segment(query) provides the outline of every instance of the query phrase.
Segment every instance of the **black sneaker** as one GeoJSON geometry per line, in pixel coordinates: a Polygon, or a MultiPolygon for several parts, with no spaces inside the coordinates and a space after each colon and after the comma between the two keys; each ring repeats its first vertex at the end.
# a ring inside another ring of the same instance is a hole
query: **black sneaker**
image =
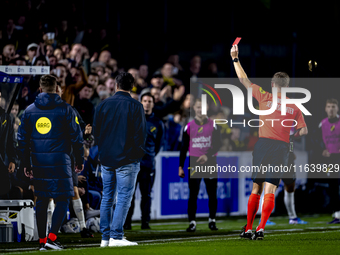
{"type": "Polygon", "coordinates": [[[46,249],[53,249],[57,250],[61,249],[65,249],[64,246],[62,246],[58,240],[57,238],[55,241],[52,241],[52,240],[48,238],[46,243],[45,246],[46,249]]]}
{"type": "Polygon", "coordinates": [[[142,223],[141,228],[142,229],[151,229],[149,225],[149,223],[142,223]]]}
{"type": "Polygon", "coordinates": [[[219,229],[216,227],[216,222],[209,222],[209,226],[208,224],[210,230],[215,231],[219,229]]]}
{"type": "Polygon", "coordinates": [[[39,250],[41,251],[46,250],[45,243],[40,243],[39,250]]]}
{"type": "Polygon", "coordinates": [[[252,240],[263,240],[264,238],[264,230],[262,229],[258,230],[260,231],[255,231],[255,232],[252,237],[252,240]]]}
{"type": "Polygon", "coordinates": [[[94,236],[90,231],[89,229],[85,228],[83,228],[80,233],[81,233],[81,237],[84,238],[94,238],[94,236]]]}
{"type": "Polygon", "coordinates": [[[185,230],[188,232],[195,232],[196,230],[196,225],[192,223],[190,223],[189,227],[185,230]]]}
{"type": "Polygon", "coordinates": [[[242,228],[242,232],[240,233],[240,237],[246,239],[252,239],[252,230],[250,230],[246,231],[246,226],[248,225],[246,225],[242,228]]]}

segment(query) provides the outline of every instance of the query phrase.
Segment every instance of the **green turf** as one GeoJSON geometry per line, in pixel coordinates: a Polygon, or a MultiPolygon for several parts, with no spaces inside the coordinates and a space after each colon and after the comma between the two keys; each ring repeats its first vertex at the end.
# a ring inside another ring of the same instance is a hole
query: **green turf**
{"type": "MultiPolygon", "coordinates": [[[[270,219],[278,224],[266,227],[265,240],[261,241],[240,240],[238,237],[239,230],[245,223],[245,218],[236,217],[222,218],[218,219],[217,225],[219,230],[214,232],[209,230],[206,219],[198,219],[197,231],[194,233],[188,233],[184,231],[188,225],[186,221],[177,220],[166,222],[155,222],[151,224],[152,230],[141,230],[139,225],[133,225],[133,230],[124,232],[128,240],[140,242],[138,246],[134,247],[94,248],[88,247],[84,248],[83,245],[99,245],[100,241],[100,235],[96,234],[94,239],[84,239],[80,238],[80,234],[63,234],[58,236],[62,244],[66,245],[68,249],[64,251],[58,251],[58,254],[90,254],[88,255],[117,253],[132,254],[218,254],[224,253],[227,254],[237,254],[241,253],[254,254],[331,254],[340,254],[340,225],[327,225],[326,223],[331,220],[330,215],[315,215],[310,217],[306,216],[302,218],[310,223],[306,225],[289,225],[287,218],[279,217],[274,217],[270,219]]],[[[0,253],[5,252],[13,251],[17,249],[37,247],[37,242],[29,243],[0,243],[0,253]]],[[[255,219],[254,228],[258,223],[258,219],[255,219]]],[[[22,251],[15,251],[21,253],[29,253],[22,251]]],[[[32,251],[28,254],[33,254],[37,252],[32,251]]]]}

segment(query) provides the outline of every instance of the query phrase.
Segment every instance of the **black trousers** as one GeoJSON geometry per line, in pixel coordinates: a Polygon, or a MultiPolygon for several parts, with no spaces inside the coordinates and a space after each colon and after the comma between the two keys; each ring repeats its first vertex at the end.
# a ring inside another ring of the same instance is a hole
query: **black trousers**
{"type": "MultiPolygon", "coordinates": [[[[201,181],[202,179],[199,179],[189,178],[189,190],[188,211],[188,216],[189,222],[190,222],[196,219],[197,203],[197,197],[199,192],[200,186],[201,181]]],[[[206,178],[203,179],[204,180],[209,199],[209,218],[213,219],[216,217],[217,205],[217,178],[210,179],[206,178]]]]}
{"type": "MultiPolygon", "coordinates": [[[[331,207],[334,212],[339,211],[340,211],[340,195],[339,193],[340,189],[339,184],[340,186],[340,174],[335,172],[331,172],[327,181],[329,185],[329,191],[330,203],[331,207]]],[[[336,164],[340,164],[340,155],[339,153],[337,154],[331,154],[331,156],[327,158],[325,157],[323,158],[326,164],[331,164],[335,165],[336,164]]]]}
{"type": "MultiPolygon", "coordinates": [[[[136,184],[139,183],[139,187],[141,194],[141,202],[140,207],[142,216],[141,217],[142,224],[144,224],[149,223],[150,219],[151,207],[151,193],[155,178],[155,169],[153,168],[149,168],[141,166],[140,168],[140,172],[138,174],[136,184]]],[[[134,201],[135,199],[135,191],[132,199],[131,204],[131,205],[126,218],[125,225],[130,225],[135,205],[134,201]]]]}
{"type": "MultiPolygon", "coordinates": [[[[50,231],[50,233],[57,235],[60,228],[67,214],[68,205],[69,205],[70,198],[64,197],[53,198],[56,205],[55,210],[54,210],[52,218],[52,223],[50,231]]],[[[45,238],[46,236],[47,211],[50,198],[44,197],[37,197],[36,206],[36,215],[38,231],[39,238],[45,238]]]]}
{"type": "Polygon", "coordinates": [[[330,203],[331,207],[334,212],[340,211],[340,197],[339,193],[340,189],[340,182],[338,178],[333,178],[328,180],[329,188],[330,203]]]}

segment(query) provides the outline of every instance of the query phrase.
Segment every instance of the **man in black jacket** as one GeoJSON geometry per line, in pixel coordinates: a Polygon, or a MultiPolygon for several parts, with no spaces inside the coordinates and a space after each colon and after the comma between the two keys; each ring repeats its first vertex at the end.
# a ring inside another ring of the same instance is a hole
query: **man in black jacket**
{"type": "Polygon", "coordinates": [[[144,111],[142,104],[131,97],[130,92],[133,86],[134,80],[133,76],[128,73],[120,73],[116,78],[117,91],[115,95],[105,100],[97,106],[95,113],[93,124],[93,133],[99,149],[99,159],[102,165],[103,191],[103,195],[100,210],[101,219],[100,224],[102,235],[101,247],[110,246],[118,246],[137,245],[137,243],[130,242],[123,238],[123,227],[131,202],[138,173],[140,169],[140,161],[144,154],[144,150],[146,135],[146,123],[144,111]]]}
{"type": "MultiPolygon", "coordinates": [[[[13,125],[14,121],[12,116],[6,113],[4,109],[0,106],[0,198],[4,198],[4,199],[8,198],[8,193],[11,187],[10,184],[10,180],[9,173],[13,173],[15,169],[16,157],[16,145],[13,125]],[[5,160],[6,155],[10,163],[7,168],[5,160]]],[[[1,106],[1,87],[0,89],[0,104],[1,106]]]]}
{"type": "MultiPolygon", "coordinates": [[[[141,199],[142,225],[141,226],[142,229],[150,229],[149,225],[151,208],[151,193],[155,178],[155,157],[158,153],[162,145],[163,140],[164,128],[163,122],[158,118],[157,118],[153,112],[154,102],[153,96],[149,93],[146,93],[141,96],[141,102],[144,108],[147,124],[147,135],[145,147],[146,153],[142,159],[140,163],[141,170],[140,171],[137,178],[137,182],[139,182],[139,188],[142,196],[141,199]]],[[[124,229],[131,229],[131,219],[133,214],[134,208],[134,197],[133,197],[129,211],[128,215],[125,222],[124,229]]]]}

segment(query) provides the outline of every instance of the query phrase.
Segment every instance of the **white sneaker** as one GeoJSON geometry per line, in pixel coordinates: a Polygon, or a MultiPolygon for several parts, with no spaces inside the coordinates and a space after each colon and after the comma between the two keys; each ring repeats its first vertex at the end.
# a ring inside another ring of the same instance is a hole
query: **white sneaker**
{"type": "Polygon", "coordinates": [[[109,245],[109,241],[107,240],[101,240],[100,248],[101,247],[107,247],[109,245]]]}
{"type": "Polygon", "coordinates": [[[127,240],[126,237],[123,237],[122,241],[129,243],[129,245],[134,246],[134,245],[138,245],[138,243],[136,242],[132,242],[127,240]]]}
{"type": "Polygon", "coordinates": [[[126,246],[131,246],[138,245],[137,243],[133,242],[131,242],[125,239],[121,240],[117,240],[117,239],[110,238],[109,243],[109,245],[107,246],[111,247],[126,246]]]}

